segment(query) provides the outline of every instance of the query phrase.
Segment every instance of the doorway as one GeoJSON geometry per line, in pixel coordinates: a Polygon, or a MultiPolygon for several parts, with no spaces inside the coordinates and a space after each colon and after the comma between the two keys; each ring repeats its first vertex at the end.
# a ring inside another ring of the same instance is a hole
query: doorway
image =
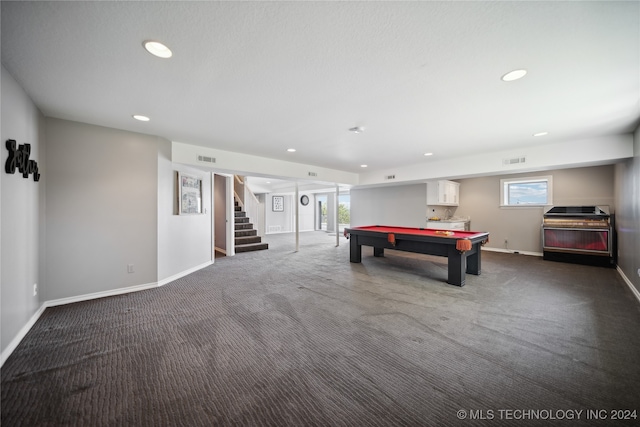
{"type": "Polygon", "coordinates": [[[327,194],[318,194],[315,196],[316,204],[316,209],[315,216],[316,220],[315,229],[316,230],[328,231],[327,214],[328,210],[327,201],[327,194]]]}
{"type": "Polygon", "coordinates": [[[346,194],[340,193],[338,197],[338,232],[344,231],[344,228],[350,228],[350,194],[346,194]]]}
{"type": "Polygon", "coordinates": [[[214,257],[217,258],[226,256],[227,252],[227,217],[227,177],[219,174],[214,174],[213,196],[214,204],[213,220],[214,240],[214,257]]]}
{"type": "Polygon", "coordinates": [[[235,211],[233,181],[233,175],[219,174],[214,174],[212,189],[213,193],[212,197],[213,201],[213,216],[212,214],[213,227],[214,257],[227,256],[231,256],[235,255],[235,226],[234,221],[235,211]]]}
{"type": "Polygon", "coordinates": [[[337,199],[338,205],[338,226],[335,225],[335,204],[336,200],[335,193],[315,194],[316,205],[315,220],[315,230],[320,230],[328,232],[335,232],[337,227],[339,233],[350,226],[350,193],[340,193],[337,199]]]}

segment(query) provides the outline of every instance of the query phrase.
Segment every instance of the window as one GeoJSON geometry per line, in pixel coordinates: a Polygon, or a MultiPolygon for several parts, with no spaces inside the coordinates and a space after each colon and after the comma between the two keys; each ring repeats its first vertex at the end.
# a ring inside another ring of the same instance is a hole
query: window
{"type": "Polygon", "coordinates": [[[350,227],[350,194],[340,194],[338,198],[338,216],[339,230],[343,230],[345,226],[346,227],[350,227]]]}
{"type": "Polygon", "coordinates": [[[543,176],[541,177],[527,177],[511,179],[502,179],[500,187],[501,195],[501,206],[531,206],[552,205],[552,176],[543,176]]]}

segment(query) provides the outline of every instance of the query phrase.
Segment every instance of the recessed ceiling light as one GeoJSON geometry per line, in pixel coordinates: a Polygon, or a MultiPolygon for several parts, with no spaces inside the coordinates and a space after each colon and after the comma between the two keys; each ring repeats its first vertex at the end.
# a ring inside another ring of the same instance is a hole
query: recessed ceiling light
{"type": "Polygon", "coordinates": [[[362,168],[365,168],[369,166],[365,164],[363,164],[359,166],[362,168]]]}
{"type": "Polygon", "coordinates": [[[507,82],[517,80],[523,77],[527,74],[527,70],[523,69],[519,69],[510,72],[502,76],[502,80],[507,82]]]}
{"type": "Polygon", "coordinates": [[[548,135],[548,132],[544,131],[546,132],[541,132],[533,134],[534,137],[536,137],[548,135]]]}
{"type": "Polygon", "coordinates": [[[361,133],[365,130],[361,127],[356,126],[349,129],[350,132],[357,133],[361,133]]]}
{"type": "Polygon", "coordinates": [[[431,156],[434,154],[430,152],[426,152],[428,153],[424,153],[424,156],[431,156]]]}
{"type": "Polygon", "coordinates": [[[158,57],[163,58],[168,58],[172,57],[172,51],[165,45],[159,42],[151,40],[148,40],[143,43],[144,48],[150,53],[158,57]]]}
{"type": "Polygon", "coordinates": [[[150,120],[150,118],[146,116],[140,115],[133,115],[132,117],[137,120],[146,122],[150,120]]]}
{"type": "Polygon", "coordinates": [[[286,150],[289,152],[294,152],[297,150],[293,148],[290,148],[286,150]]]}

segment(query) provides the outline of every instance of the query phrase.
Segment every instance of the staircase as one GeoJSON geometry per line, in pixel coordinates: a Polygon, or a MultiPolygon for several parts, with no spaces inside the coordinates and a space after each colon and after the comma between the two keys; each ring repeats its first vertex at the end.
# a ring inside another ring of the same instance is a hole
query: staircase
{"type": "Polygon", "coordinates": [[[268,244],[261,242],[261,237],[257,235],[257,230],[253,229],[253,224],[249,222],[250,218],[246,216],[246,214],[239,205],[238,201],[235,201],[235,253],[263,250],[268,249],[268,244]]]}

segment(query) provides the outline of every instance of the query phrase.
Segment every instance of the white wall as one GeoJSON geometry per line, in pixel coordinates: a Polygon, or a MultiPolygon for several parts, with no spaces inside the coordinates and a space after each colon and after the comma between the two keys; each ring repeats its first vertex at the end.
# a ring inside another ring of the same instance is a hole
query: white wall
{"type": "Polygon", "coordinates": [[[336,208],[337,210],[336,201],[336,196],[335,192],[327,194],[326,214],[327,225],[326,232],[335,232],[339,225],[339,223],[337,228],[336,225],[336,208]]]}
{"type": "Polygon", "coordinates": [[[537,170],[554,170],[562,168],[593,166],[614,162],[633,157],[633,134],[613,135],[591,139],[564,141],[546,145],[539,142],[535,145],[514,150],[508,150],[497,152],[491,152],[450,159],[439,159],[435,156],[426,158],[420,163],[404,167],[360,174],[358,185],[371,185],[390,184],[383,178],[388,175],[395,175],[395,183],[408,182],[418,182],[437,179],[453,179],[480,176],[498,175],[537,170]],[[526,156],[526,162],[521,165],[503,165],[503,159],[526,156]]]}
{"type": "Polygon", "coordinates": [[[3,167],[8,157],[8,151],[5,146],[6,140],[13,139],[19,144],[31,144],[31,159],[37,161],[41,177],[36,183],[31,175],[26,180],[19,171],[12,175],[3,171],[0,175],[1,198],[0,203],[0,219],[1,247],[0,251],[1,301],[1,351],[5,352],[8,346],[39,308],[41,295],[48,285],[45,277],[42,273],[44,261],[40,254],[45,243],[44,206],[44,196],[48,178],[45,155],[45,139],[43,133],[43,117],[31,100],[8,72],[2,66],[1,71],[1,124],[2,150],[1,160],[3,167]],[[40,295],[33,296],[33,286],[36,282],[40,287],[40,295]]]}
{"type": "Polygon", "coordinates": [[[415,227],[426,227],[426,183],[384,187],[351,189],[351,226],[384,225],[415,227]]]}
{"type": "Polygon", "coordinates": [[[640,293],[640,277],[638,273],[640,266],[640,126],[634,133],[634,157],[624,162],[617,164],[615,168],[616,217],[618,234],[618,265],[624,274],[640,293]]]}
{"type": "MultiPolygon", "coordinates": [[[[285,193],[266,193],[259,195],[258,199],[263,206],[265,211],[265,230],[266,234],[289,232],[295,232],[295,207],[294,202],[298,204],[299,225],[299,232],[314,231],[314,220],[315,216],[314,195],[308,192],[299,192],[298,200],[295,200],[295,194],[285,193]],[[272,208],[272,196],[283,196],[285,201],[283,212],[274,212],[272,208]],[[307,206],[303,206],[300,202],[300,198],[304,194],[308,195],[310,201],[307,206]]],[[[256,222],[252,217],[252,222],[256,222]]]]}
{"type": "Polygon", "coordinates": [[[221,172],[244,175],[246,171],[248,175],[263,175],[280,176],[292,178],[298,178],[307,180],[312,176],[315,181],[334,182],[353,185],[358,183],[358,174],[315,166],[297,163],[214,149],[177,142],[172,143],[172,161],[195,166],[203,166],[212,167],[221,172]],[[197,161],[197,155],[209,156],[216,159],[215,164],[204,164],[197,161]],[[309,175],[309,172],[316,174],[309,175]]]}
{"type": "Polygon", "coordinates": [[[294,197],[290,194],[280,193],[267,193],[265,196],[265,234],[292,232],[294,231],[294,210],[293,201],[294,197]],[[273,197],[275,196],[284,197],[284,211],[273,211],[273,197]]]}
{"type": "Polygon", "coordinates": [[[158,148],[159,138],[151,136],[63,120],[48,118],[46,122],[48,147],[47,153],[48,175],[46,200],[47,206],[46,224],[47,228],[46,271],[48,282],[45,296],[48,301],[156,282],[158,278],[158,227],[157,223],[158,203],[158,148]],[[128,274],[127,265],[133,263],[135,272],[128,274]]]}
{"type": "Polygon", "coordinates": [[[211,173],[183,165],[173,163],[171,157],[171,143],[167,140],[159,139],[157,190],[158,195],[157,216],[157,278],[159,282],[183,272],[210,263],[213,257],[213,235],[212,224],[211,173]],[[177,202],[177,171],[199,176],[202,180],[202,199],[203,213],[192,215],[178,215],[177,202]]]}
{"type": "Polygon", "coordinates": [[[299,192],[299,197],[297,202],[299,210],[299,228],[300,232],[311,231],[315,230],[314,224],[315,212],[314,199],[314,195],[310,193],[299,192]],[[309,198],[309,202],[307,206],[303,206],[300,202],[300,197],[306,194],[309,198]]]}

